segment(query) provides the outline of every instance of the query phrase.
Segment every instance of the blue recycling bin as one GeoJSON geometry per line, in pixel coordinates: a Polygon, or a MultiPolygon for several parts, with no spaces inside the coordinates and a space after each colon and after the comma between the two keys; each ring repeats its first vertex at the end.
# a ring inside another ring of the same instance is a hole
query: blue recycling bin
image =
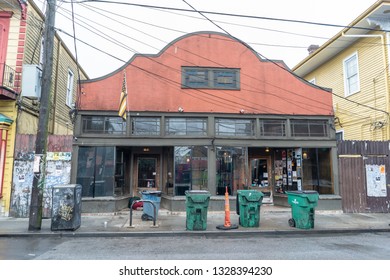
{"type": "Polygon", "coordinates": [[[155,206],[156,212],[156,216],[154,216],[154,210],[153,206],[149,203],[143,203],[143,211],[142,220],[153,220],[153,219],[157,220],[158,212],[160,207],[161,197],[161,191],[144,191],[140,193],[142,194],[142,200],[148,200],[152,202],[155,206]]]}

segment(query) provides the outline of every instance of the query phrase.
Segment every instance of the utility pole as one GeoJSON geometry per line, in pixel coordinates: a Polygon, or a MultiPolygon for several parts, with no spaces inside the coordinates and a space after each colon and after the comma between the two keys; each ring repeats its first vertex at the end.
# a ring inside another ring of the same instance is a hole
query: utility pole
{"type": "Polygon", "coordinates": [[[48,133],[48,123],[50,111],[50,101],[52,78],[53,61],[54,31],[56,0],[47,0],[47,5],[45,18],[43,63],[42,76],[42,85],[40,105],[38,127],[36,138],[34,166],[34,174],[30,205],[29,222],[28,230],[40,230],[42,222],[42,211],[43,191],[45,180],[47,143],[48,133]],[[35,164],[39,163],[39,167],[35,168],[35,164]]]}

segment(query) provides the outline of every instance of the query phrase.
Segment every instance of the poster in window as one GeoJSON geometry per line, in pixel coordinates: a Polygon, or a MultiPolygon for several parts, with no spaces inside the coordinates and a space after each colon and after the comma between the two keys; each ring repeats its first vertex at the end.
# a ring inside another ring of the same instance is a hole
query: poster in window
{"type": "Polygon", "coordinates": [[[367,196],[376,197],[387,197],[386,181],[386,177],[385,166],[383,165],[366,165],[367,190],[367,196]]]}

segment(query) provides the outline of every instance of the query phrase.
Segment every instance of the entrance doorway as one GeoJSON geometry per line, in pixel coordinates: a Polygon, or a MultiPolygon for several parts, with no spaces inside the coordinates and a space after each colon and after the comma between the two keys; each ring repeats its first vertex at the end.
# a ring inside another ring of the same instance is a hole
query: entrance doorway
{"type": "Polygon", "coordinates": [[[136,159],[137,165],[136,187],[137,193],[138,193],[144,190],[157,190],[158,186],[157,171],[158,160],[157,156],[153,157],[137,157],[137,161],[136,159]]]}
{"type": "Polygon", "coordinates": [[[264,195],[263,202],[270,203],[273,201],[272,196],[273,191],[271,171],[271,161],[270,157],[261,157],[257,158],[252,158],[250,161],[250,168],[251,174],[250,172],[251,180],[250,189],[261,191],[264,195]]]}

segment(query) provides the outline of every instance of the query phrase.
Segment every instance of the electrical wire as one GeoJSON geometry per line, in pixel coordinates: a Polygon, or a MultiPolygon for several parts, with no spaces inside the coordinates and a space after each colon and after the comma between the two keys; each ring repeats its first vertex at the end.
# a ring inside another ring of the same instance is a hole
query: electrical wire
{"type": "MultiPolygon", "coordinates": [[[[347,98],[338,96],[339,97],[349,102],[357,104],[364,107],[369,108],[373,110],[382,112],[386,114],[387,114],[388,117],[390,117],[390,113],[383,110],[372,107],[365,104],[360,103],[347,98]]],[[[183,2],[187,4],[195,11],[199,13],[207,19],[213,24],[219,28],[227,34],[231,36],[231,34],[224,29],[218,25],[216,24],[202,13],[201,11],[198,11],[185,0],[182,0],[183,2]]],[[[273,61],[264,56],[259,53],[258,53],[260,56],[265,58],[265,60],[266,60],[273,63],[299,79],[306,81],[306,80],[301,77],[297,75],[293,72],[286,68],[281,66],[273,61]]],[[[329,92],[326,88],[316,85],[315,86],[317,87],[324,90],[329,92]]],[[[334,94],[332,91],[331,93],[334,95],[334,94]]],[[[233,38],[235,37],[233,36],[232,36],[233,38]]],[[[101,0],[97,0],[99,1],[101,0]]]]}
{"type": "MultiPolygon", "coordinates": [[[[296,20],[280,18],[259,16],[248,15],[227,13],[220,12],[206,11],[187,9],[171,7],[151,5],[142,4],[134,3],[129,3],[116,1],[100,0],[81,0],[76,3],[84,3],[88,2],[99,3],[105,3],[122,5],[135,6],[139,7],[157,9],[166,10],[170,10],[186,12],[192,12],[204,14],[218,15],[222,16],[237,17],[243,18],[258,19],[272,21],[276,21],[294,23],[304,24],[311,25],[316,25],[329,27],[333,27],[355,29],[373,31],[376,29],[356,26],[343,25],[317,22],[300,20],[296,20]]],[[[385,32],[390,32],[390,30],[382,30],[385,32]]],[[[62,1],[65,3],[69,3],[69,1],[62,1]]]]}
{"type": "MultiPolygon", "coordinates": [[[[176,69],[161,63],[154,60],[151,60],[155,63],[157,63],[165,67],[171,68],[169,69],[177,72],[181,73],[180,71],[176,69]]],[[[190,52],[192,54],[203,59],[209,60],[211,62],[215,64],[219,64],[217,62],[210,60],[194,53],[190,52]]],[[[293,99],[292,99],[289,101],[293,104],[294,104],[299,107],[302,107],[300,103],[298,103],[293,99]]],[[[261,81],[256,78],[246,75],[247,76],[258,81],[263,82],[265,81],[261,81]]],[[[323,107],[319,107],[319,106],[314,105],[311,107],[317,107],[321,109],[323,109],[323,107]]],[[[272,95],[274,94],[263,92],[263,94],[268,94],[272,95]]],[[[278,98],[283,100],[280,96],[274,95],[278,98]]],[[[95,22],[93,22],[103,27],[106,27],[104,26],[99,24],[95,22]]],[[[131,49],[131,51],[136,52],[138,51],[131,49]]],[[[321,103],[316,100],[312,99],[313,101],[317,101],[317,103],[321,103]]],[[[111,31],[119,33],[115,30],[111,30],[111,31]]],[[[247,102],[246,100],[242,99],[240,100],[247,102]]],[[[226,67],[225,65],[221,65],[219,66],[226,67]]],[[[290,91],[290,93],[294,94],[295,93],[290,91]]],[[[327,106],[329,105],[324,103],[322,103],[327,106]]],[[[125,36],[124,34],[120,33],[121,35],[125,36]]],[[[103,33],[105,36],[109,36],[107,35],[103,33]]],[[[187,61],[185,61],[191,63],[193,62],[187,61]]],[[[149,60],[150,58],[146,56],[149,60]]],[[[258,93],[260,92],[257,89],[258,93]]],[[[313,113],[316,113],[314,110],[313,113]]],[[[173,54],[167,53],[171,55],[173,54]]],[[[236,97],[232,96],[235,98],[238,98],[236,97]]],[[[90,21],[92,20],[87,19],[90,21]]]]}
{"type": "MultiPolygon", "coordinates": [[[[356,103],[356,104],[364,106],[364,104],[356,103]]],[[[84,2],[91,2],[89,1],[81,1],[84,2]]],[[[265,57],[260,54],[259,55],[263,57],[265,57]]],[[[103,1],[98,1],[99,2],[105,2],[103,1]]],[[[97,1],[93,1],[93,2],[97,2],[97,1]]],[[[284,67],[281,68],[286,69],[284,67]]],[[[370,109],[374,109],[376,108],[372,108],[370,109]]],[[[79,3],[81,2],[76,2],[79,3]]],[[[65,0],[64,2],[66,2],[65,0]]],[[[112,3],[111,1],[110,3],[112,3]]]]}
{"type": "MultiPolygon", "coordinates": [[[[261,91],[257,89],[253,90],[247,90],[250,91],[257,93],[261,93],[269,95],[272,95],[277,98],[283,101],[284,101],[288,100],[291,104],[295,104],[298,107],[304,108],[301,103],[299,103],[294,99],[283,98],[276,94],[272,94],[271,92],[267,92],[261,91]]],[[[158,64],[164,67],[166,67],[170,70],[174,71],[181,74],[181,71],[175,68],[174,68],[152,59],[148,56],[142,56],[152,61],[153,62],[158,64]]],[[[235,98],[239,100],[244,102],[248,102],[246,99],[237,97],[232,95],[233,98],[235,98]]],[[[317,105],[313,105],[310,107],[317,107],[321,109],[323,109],[323,107],[317,105]]],[[[248,107],[249,106],[242,103],[241,105],[246,107],[247,109],[248,107]]],[[[232,94],[227,93],[227,91],[225,91],[225,95],[230,95],[232,94]]],[[[261,106],[261,104],[252,104],[254,105],[261,106]]],[[[176,84],[181,86],[181,84],[180,83],[176,83],[176,84]]],[[[307,98],[313,100],[311,101],[316,101],[316,100],[309,98],[307,98]]],[[[312,110],[313,114],[317,112],[312,110]]],[[[256,109],[256,107],[252,107],[252,109],[256,109]]],[[[326,106],[328,104],[322,103],[326,106]]],[[[312,109],[310,108],[309,107],[309,112],[312,109]]],[[[290,93],[294,94],[296,93],[292,92],[290,93]]],[[[139,69],[141,69],[140,66],[139,69]]],[[[304,109],[308,109],[308,108],[306,108],[304,109]]],[[[317,102],[320,103],[322,102],[317,102]]]]}
{"type": "MultiPolygon", "coordinates": [[[[74,14],[74,8],[73,1],[71,1],[72,19],[72,25],[74,40],[75,59],[78,76],[77,82],[78,88],[78,92],[81,92],[81,75],[78,58],[77,44],[76,35],[76,31],[74,14]]],[[[76,101],[75,108],[72,108],[70,112],[70,118],[73,124],[75,122],[76,116],[78,112],[81,96],[80,94],[76,94],[76,101]]],[[[56,7],[60,9],[60,6],[56,7]]]]}

